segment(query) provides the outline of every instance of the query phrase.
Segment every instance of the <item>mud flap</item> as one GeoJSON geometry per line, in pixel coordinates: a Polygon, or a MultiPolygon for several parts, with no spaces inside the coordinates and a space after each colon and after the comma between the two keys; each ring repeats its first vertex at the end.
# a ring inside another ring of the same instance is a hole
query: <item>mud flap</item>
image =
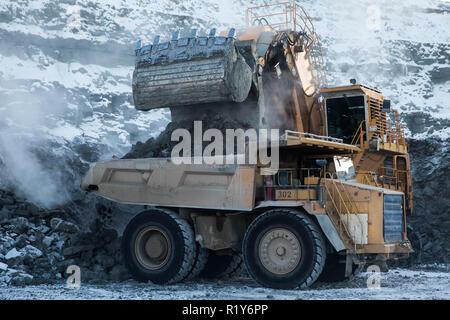
{"type": "Polygon", "coordinates": [[[345,277],[347,278],[351,278],[351,277],[362,269],[363,265],[356,255],[352,254],[348,254],[346,255],[345,268],[345,277]],[[356,264],[356,269],[355,267],[356,264]]]}

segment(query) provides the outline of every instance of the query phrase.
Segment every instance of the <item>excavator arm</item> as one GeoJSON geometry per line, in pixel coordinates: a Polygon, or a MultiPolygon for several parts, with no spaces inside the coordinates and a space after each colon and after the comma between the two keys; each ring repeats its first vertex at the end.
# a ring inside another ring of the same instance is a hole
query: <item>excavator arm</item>
{"type": "Polygon", "coordinates": [[[234,118],[241,122],[245,120],[256,128],[273,128],[323,134],[323,121],[318,100],[318,90],[327,83],[323,67],[323,61],[319,39],[309,18],[298,4],[279,4],[287,20],[284,25],[270,25],[265,18],[257,13],[259,8],[266,9],[272,6],[251,8],[247,10],[248,24],[244,30],[237,31],[233,28],[222,32],[216,37],[216,30],[212,29],[207,36],[198,36],[196,30],[192,30],[189,36],[180,38],[179,31],[173,34],[170,41],[160,42],[160,37],[156,36],[152,44],[143,46],[138,42],[136,49],[136,64],[133,76],[133,96],[136,109],[144,111],[159,108],[170,108],[173,120],[199,120],[203,114],[218,115],[225,119],[234,118]]]}

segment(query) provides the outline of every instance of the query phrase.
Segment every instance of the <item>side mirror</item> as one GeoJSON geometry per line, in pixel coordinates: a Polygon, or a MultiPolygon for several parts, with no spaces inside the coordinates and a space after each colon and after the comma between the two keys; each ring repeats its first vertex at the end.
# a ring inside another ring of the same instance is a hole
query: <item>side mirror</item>
{"type": "Polygon", "coordinates": [[[382,112],[389,112],[391,107],[391,101],[389,100],[383,100],[382,112]]]}

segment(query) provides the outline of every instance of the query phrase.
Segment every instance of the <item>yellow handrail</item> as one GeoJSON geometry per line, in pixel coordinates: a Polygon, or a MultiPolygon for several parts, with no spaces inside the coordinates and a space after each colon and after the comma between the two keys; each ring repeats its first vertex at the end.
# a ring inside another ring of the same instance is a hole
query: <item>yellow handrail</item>
{"type": "Polygon", "coordinates": [[[365,120],[362,120],[356,132],[355,133],[351,142],[351,145],[355,145],[360,139],[360,144],[362,148],[363,144],[362,138],[364,133],[362,129],[365,122],[365,120]]]}
{"type": "MultiPolygon", "coordinates": [[[[330,190],[325,181],[325,188],[332,201],[333,205],[339,216],[341,223],[342,219],[341,215],[346,213],[342,211],[342,206],[343,206],[347,214],[346,214],[347,226],[349,226],[350,214],[356,215],[358,221],[361,229],[361,237],[364,231],[362,222],[358,215],[358,209],[351,198],[350,194],[349,194],[344,185],[337,174],[333,173],[327,172],[325,176],[327,178],[329,178],[329,180],[334,187],[335,193],[337,193],[340,201],[338,207],[330,190]],[[338,187],[337,182],[340,182],[341,188],[338,187]],[[346,202],[342,195],[343,193],[347,200],[346,202]]],[[[355,237],[352,237],[350,233],[346,227],[346,230],[350,236],[354,243],[355,248],[356,250],[356,241],[355,237]]]]}
{"type": "MultiPolygon", "coordinates": [[[[338,210],[338,208],[333,196],[332,196],[331,192],[326,184],[323,185],[325,185],[325,189],[331,201],[332,202],[338,216],[339,222],[336,226],[338,229],[339,234],[342,235],[342,230],[344,230],[348,239],[352,240],[354,246],[356,246],[356,244],[354,240],[352,239],[351,234],[347,227],[348,224],[346,224],[342,222],[342,218],[338,210]]],[[[331,221],[334,222],[334,220],[331,221]]]]}
{"type": "Polygon", "coordinates": [[[262,25],[263,19],[267,23],[269,23],[268,18],[273,21],[268,25],[274,29],[275,29],[301,31],[306,42],[305,47],[312,65],[315,76],[319,86],[324,87],[328,86],[324,64],[323,54],[321,44],[311,19],[302,6],[296,3],[282,2],[281,3],[262,5],[249,8],[246,11],[246,21],[247,27],[251,27],[255,21],[259,21],[262,25]],[[260,12],[265,9],[271,9],[275,11],[275,13],[260,12]]]}

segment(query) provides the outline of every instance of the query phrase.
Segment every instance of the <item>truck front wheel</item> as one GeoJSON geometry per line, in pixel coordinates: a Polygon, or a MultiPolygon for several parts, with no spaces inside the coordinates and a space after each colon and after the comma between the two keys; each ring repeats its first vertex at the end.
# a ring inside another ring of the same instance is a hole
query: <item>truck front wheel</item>
{"type": "Polygon", "coordinates": [[[136,280],[143,281],[150,281],[157,284],[166,284],[175,283],[184,279],[188,274],[192,270],[197,248],[195,243],[193,230],[186,220],[181,219],[174,213],[170,211],[161,209],[153,209],[141,213],[132,219],[125,229],[122,240],[122,248],[126,267],[136,280]]]}
{"type": "Polygon", "coordinates": [[[244,238],[243,247],[243,256],[248,271],[252,278],[264,286],[283,289],[304,288],[309,286],[316,281],[323,269],[326,257],[325,243],[320,231],[311,218],[300,212],[288,209],[275,209],[266,212],[255,219],[250,225],[244,238]]]}

